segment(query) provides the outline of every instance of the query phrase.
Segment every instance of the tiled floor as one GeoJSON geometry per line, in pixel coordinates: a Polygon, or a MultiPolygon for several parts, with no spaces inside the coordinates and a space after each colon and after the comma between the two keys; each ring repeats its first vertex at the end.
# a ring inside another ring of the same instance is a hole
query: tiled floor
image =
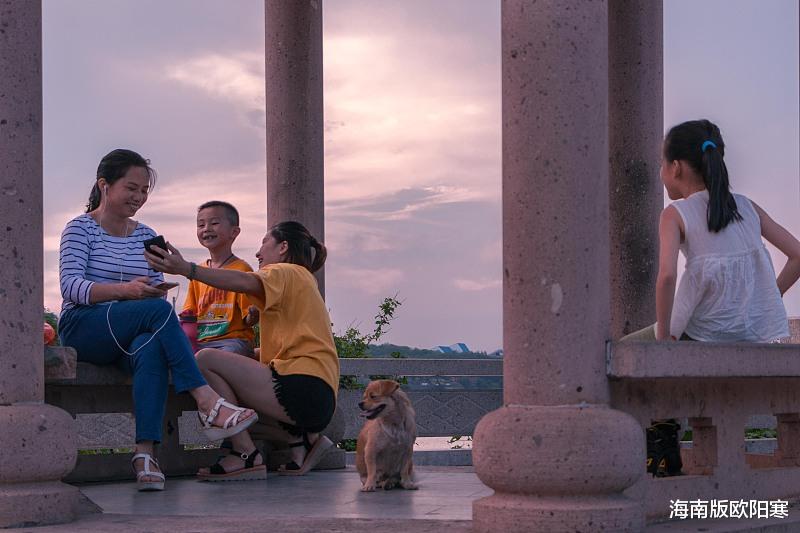
{"type": "Polygon", "coordinates": [[[471,520],[472,500],[489,495],[493,492],[481,483],[471,469],[443,468],[419,469],[417,476],[419,491],[396,490],[362,494],[358,475],[352,467],[342,471],[314,472],[304,477],[285,477],[269,474],[267,481],[213,483],[201,482],[191,478],[167,480],[167,490],[161,493],[138,493],[134,483],[81,485],[81,491],[107,514],[209,516],[231,515],[240,516],[331,518],[362,518],[375,519],[396,518],[450,520],[471,520]]]}
{"type": "MultiPolygon", "coordinates": [[[[481,483],[470,467],[419,467],[417,475],[419,490],[361,493],[357,472],[351,467],[342,471],[314,472],[305,477],[293,478],[270,475],[267,481],[215,483],[204,483],[191,478],[169,479],[166,492],[158,493],[138,493],[133,482],[81,485],[81,492],[97,506],[101,512],[88,512],[93,505],[87,502],[79,519],[71,523],[17,530],[26,533],[116,533],[169,532],[216,533],[220,532],[257,533],[276,531],[283,533],[372,533],[379,531],[394,533],[470,533],[472,502],[493,492],[481,483]]],[[[675,521],[647,526],[646,531],[669,533],[683,531],[750,531],[784,533],[800,531],[800,521],[795,517],[791,520],[751,521],[675,521]]]]}

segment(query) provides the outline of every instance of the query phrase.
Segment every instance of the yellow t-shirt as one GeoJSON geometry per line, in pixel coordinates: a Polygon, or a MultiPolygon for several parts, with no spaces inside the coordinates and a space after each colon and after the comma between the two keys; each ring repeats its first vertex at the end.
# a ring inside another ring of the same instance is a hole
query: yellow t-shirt
{"type": "Polygon", "coordinates": [[[330,318],[313,274],[303,266],[287,263],[278,263],[265,266],[256,273],[264,288],[265,301],[258,301],[255,297],[250,298],[260,310],[260,362],[271,365],[280,375],[293,375],[300,374],[318,377],[327,383],[337,395],[339,384],[339,361],[332,334],[330,318]]]}
{"type": "MultiPolygon", "coordinates": [[[[242,339],[252,342],[254,338],[253,328],[245,325],[243,320],[251,303],[245,294],[215,288],[195,280],[191,280],[188,287],[188,292],[182,311],[192,310],[196,315],[198,320],[198,343],[227,339],[242,339]]],[[[237,258],[222,268],[246,272],[252,272],[252,268],[243,260],[237,258]]]]}

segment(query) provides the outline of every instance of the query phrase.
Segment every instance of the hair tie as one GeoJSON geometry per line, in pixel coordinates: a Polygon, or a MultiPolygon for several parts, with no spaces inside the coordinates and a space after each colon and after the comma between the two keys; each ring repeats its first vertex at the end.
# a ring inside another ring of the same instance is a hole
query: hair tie
{"type": "Polygon", "coordinates": [[[717,145],[712,141],[711,140],[707,140],[702,144],[701,151],[701,152],[705,153],[706,149],[710,147],[716,149],[717,145]]]}

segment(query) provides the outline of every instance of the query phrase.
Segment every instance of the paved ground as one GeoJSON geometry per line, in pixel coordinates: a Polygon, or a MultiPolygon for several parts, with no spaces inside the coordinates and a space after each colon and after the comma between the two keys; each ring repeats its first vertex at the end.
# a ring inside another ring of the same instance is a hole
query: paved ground
{"type": "Polygon", "coordinates": [[[163,516],[143,518],[132,515],[109,515],[103,514],[84,518],[70,524],[29,529],[11,530],[35,533],[156,533],[164,532],[177,533],[189,532],[194,533],[218,533],[222,532],[253,533],[275,532],[282,533],[374,533],[378,532],[395,533],[469,533],[471,529],[471,521],[416,520],[303,518],[297,519],[263,516],[259,518],[247,517],[221,518],[213,518],[182,516],[163,516]]]}
{"type": "Polygon", "coordinates": [[[472,500],[492,494],[491,490],[481,483],[470,467],[421,467],[417,475],[419,491],[398,490],[361,493],[358,475],[352,467],[342,471],[314,472],[304,477],[283,477],[271,474],[266,481],[212,483],[200,482],[192,478],[169,479],[164,493],[138,493],[134,482],[87,484],[80,487],[85,497],[84,512],[78,521],[68,524],[19,530],[38,533],[95,532],[145,532],[278,531],[282,533],[307,532],[373,532],[377,528],[394,533],[427,532],[458,533],[470,531],[472,500]]]}
{"type": "MultiPolygon", "coordinates": [[[[133,482],[89,484],[80,487],[85,498],[80,519],[69,524],[15,530],[33,533],[129,533],[168,532],[172,533],[253,532],[307,533],[311,532],[354,533],[382,531],[390,533],[468,533],[471,528],[471,504],[476,499],[490,495],[492,491],[480,482],[471,467],[419,467],[417,477],[420,490],[361,493],[357,472],[351,467],[342,471],[314,472],[305,477],[293,478],[270,475],[266,481],[216,483],[200,482],[192,478],[169,479],[164,493],[138,493],[133,482]]],[[[652,524],[647,529],[648,533],[747,531],[800,532],[800,507],[796,504],[790,509],[790,520],[692,521],[652,524]]]]}
{"type": "Polygon", "coordinates": [[[211,483],[198,481],[192,478],[167,480],[167,489],[162,493],[137,493],[134,483],[83,485],[82,492],[106,513],[119,514],[136,514],[145,510],[151,514],[170,515],[212,516],[222,514],[229,515],[273,517],[277,516],[317,518],[406,518],[410,519],[471,520],[471,501],[492,494],[492,490],[483,485],[471,469],[425,470],[417,474],[419,490],[413,491],[396,490],[371,493],[360,493],[360,479],[353,468],[340,471],[315,472],[303,477],[289,477],[270,475],[266,481],[211,483]]]}

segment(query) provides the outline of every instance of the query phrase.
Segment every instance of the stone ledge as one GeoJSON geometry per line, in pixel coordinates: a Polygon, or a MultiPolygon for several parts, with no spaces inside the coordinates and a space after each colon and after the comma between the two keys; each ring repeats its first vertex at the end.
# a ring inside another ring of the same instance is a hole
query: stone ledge
{"type": "MultiPolygon", "coordinates": [[[[54,369],[52,373],[46,373],[45,380],[46,384],[77,386],[87,385],[92,386],[125,385],[131,385],[130,376],[126,375],[123,371],[113,365],[108,365],[100,366],[88,363],[80,362],[76,362],[74,370],[70,376],[65,372],[55,370],[57,363],[53,364],[54,369]]],[[[74,349],[67,347],[49,347],[50,349],[57,348],[60,350],[68,350],[74,353],[74,349]]]]}
{"type": "MultiPolygon", "coordinates": [[[[503,360],[465,359],[395,359],[367,358],[365,359],[340,359],[341,374],[358,376],[381,375],[426,376],[502,376],[503,360]]],[[[131,383],[130,377],[113,365],[99,366],[87,363],[77,362],[75,349],[68,347],[58,347],[46,346],[45,351],[46,383],[64,385],[127,385],[131,383]]]]}
{"type": "Polygon", "coordinates": [[[503,359],[455,359],[358,358],[353,359],[341,358],[340,363],[341,375],[365,376],[372,375],[430,376],[503,376],[503,359]]]}
{"type": "Polygon", "coordinates": [[[74,348],[61,346],[46,346],[44,348],[44,360],[45,380],[48,382],[64,379],[74,379],[76,375],[77,363],[77,354],[74,348]]]}
{"type": "Polygon", "coordinates": [[[607,355],[607,376],[614,379],[702,378],[800,377],[800,345],[792,344],[677,342],[622,341],[609,343],[607,355]]]}

